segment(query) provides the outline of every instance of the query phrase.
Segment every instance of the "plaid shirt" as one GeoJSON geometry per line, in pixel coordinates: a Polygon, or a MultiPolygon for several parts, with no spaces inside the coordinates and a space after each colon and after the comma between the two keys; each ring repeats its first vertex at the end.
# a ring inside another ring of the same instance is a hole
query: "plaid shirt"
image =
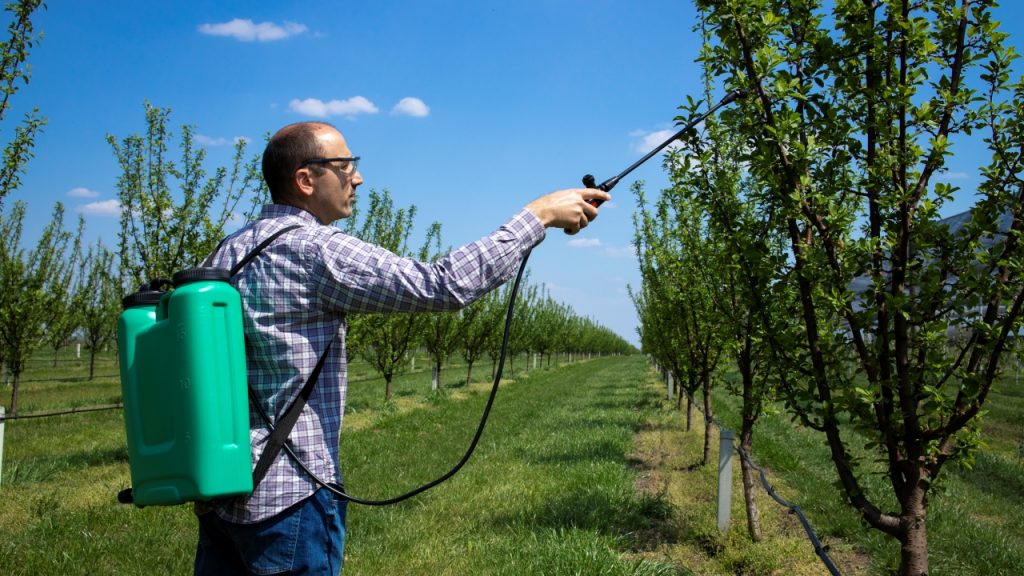
{"type": "MultiPolygon", "coordinates": [[[[544,227],[530,211],[522,210],[492,234],[456,250],[432,265],[401,257],[320,223],[312,214],[295,207],[275,204],[264,206],[258,220],[228,237],[205,264],[228,269],[275,231],[297,223],[303,226],[278,238],[231,280],[242,296],[249,381],[267,413],[278,419],[294,401],[330,340],[336,339],[308,402],[288,438],[296,455],[321,479],[340,483],[339,443],[347,386],[347,366],[345,349],[346,313],[411,312],[460,309],[512,277],[525,252],[544,239],[544,227]]],[[[252,494],[214,505],[214,509],[225,521],[251,523],[270,518],[310,495],[319,487],[282,451],[252,494]]],[[[270,433],[250,406],[250,434],[254,468],[270,433]]],[[[197,503],[197,513],[209,512],[210,505],[197,503]]]]}

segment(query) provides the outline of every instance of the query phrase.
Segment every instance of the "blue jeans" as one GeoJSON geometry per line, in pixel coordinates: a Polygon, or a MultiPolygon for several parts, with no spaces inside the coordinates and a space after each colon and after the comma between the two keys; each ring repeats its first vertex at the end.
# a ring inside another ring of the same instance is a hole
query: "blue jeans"
{"type": "Polygon", "coordinates": [[[347,501],[340,501],[328,490],[320,489],[312,496],[272,518],[253,524],[238,524],[225,521],[214,512],[199,515],[199,533],[194,572],[196,576],[263,575],[324,575],[337,576],[342,568],[347,501]]]}

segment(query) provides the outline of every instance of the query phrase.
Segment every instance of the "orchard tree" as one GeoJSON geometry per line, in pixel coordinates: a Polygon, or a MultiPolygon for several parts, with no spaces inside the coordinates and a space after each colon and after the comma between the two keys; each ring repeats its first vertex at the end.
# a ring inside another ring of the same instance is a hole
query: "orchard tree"
{"type": "MultiPolygon", "coordinates": [[[[443,365],[456,350],[459,344],[458,330],[460,321],[457,311],[443,311],[428,314],[423,324],[422,341],[432,360],[433,369],[432,376],[432,389],[437,390],[441,385],[441,374],[443,365]]],[[[430,258],[431,262],[435,262],[443,255],[441,249],[441,227],[439,223],[434,223],[427,234],[428,242],[434,242],[434,251],[430,258]]]]}
{"type": "Polygon", "coordinates": [[[499,291],[494,290],[475,301],[460,311],[458,331],[460,336],[459,347],[462,358],[467,364],[466,383],[467,387],[472,381],[472,370],[474,365],[488,349],[494,333],[500,330],[503,317],[503,307],[499,295],[499,291]]]}
{"type": "MultiPolygon", "coordinates": [[[[43,7],[41,0],[20,0],[6,4],[5,9],[9,16],[8,33],[6,40],[0,42],[0,124],[5,119],[10,105],[10,100],[22,86],[28,83],[31,78],[27,61],[30,50],[36,40],[32,18],[38,9],[43,7]]],[[[0,169],[0,209],[6,195],[19,187],[25,165],[32,156],[35,136],[45,121],[38,116],[38,110],[32,110],[15,130],[13,139],[5,146],[3,156],[3,165],[0,169]]]]}
{"type": "MultiPolygon", "coordinates": [[[[666,315],[665,321],[675,323],[677,337],[672,341],[682,352],[687,380],[684,385],[688,392],[701,391],[705,420],[703,464],[710,464],[714,412],[711,400],[711,391],[715,373],[724,350],[726,334],[718,309],[726,291],[727,279],[720,275],[721,269],[716,264],[723,256],[723,246],[710,232],[707,220],[694,204],[681,201],[677,192],[670,188],[649,208],[641,189],[636,187],[639,213],[635,242],[641,253],[641,273],[645,283],[649,283],[660,302],[659,312],[666,315]]],[[[685,157],[680,167],[672,172],[675,187],[679,185],[678,178],[689,171],[691,162],[685,157]]]]}
{"type": "Polygon", "coordinates": [[[724,126],[743,140],[744,163],[775,232],[786,239],[786,262],[773,308],[794,307],[801,324],[801,339],[769,340],[787,406],[800,421],[824,435],[844,495],[866,523],[900,542],[900,573],[915,576],[928,573],[927,515],[930,492],[946,463],[967,460],[978,443],[979,418],[1013,336],[1019,332],[1024,298],[1020,236],[1024,218],[1024,86],[1010,77],[1014,53],[991,15],[995,2],[964,0],[909,1],[697,0],[711,34],[705,62],[716,84],[751,92],[736,111],[720,115],[724,126]],[[987,147],[992,160],[976,172],[980,183],[972,196],[942,178],[957,150],[987,147]],[[889,493],[871,493],[863,480],[874,469],[858,459],[848,443],[864,438],[880,454],[889,493]],[[953,225],[942,215],[954,199],[967,200],[971,210],[953,225]],[[887,501],[897,502],[894,510],[883,509],[887,501]]]}
{"type": "Polygon", "coordinates": [[[568,306],[556,302],[551,296],[548,290],[544,286],[536,306],[535,326],[532,344],[533,351],[541,356],[542,360],[546,355],[548,368],[550,367],[551,355],[558,345],[560,340],[568,339],[566,329],[571,310],[568,306]]]}
{"type": "MultiPolygon", "coordinates": [[[[349,340],[354,343],[353,350],[366,360],[385,380],[385,403],[391,400],[391,388],[394,376],[403,372],[406,365],[405,359],[412,346],[421,336],[426,319],[426,315],[410,313],[378,313],[349,315],[349,340]]],[[[380,193],[371,189],[366,218],[358,229],[357,237],[386,249],[400,256],[412,256],[408,249],[408,240],[411,233],[416,210],[415,205],[408,208],[396,208],[389,192],[385,190],[380,193]]],[[[433,237],[429,235],[419,254],[420,260],[426,260],[433,237]]],[[[439,226],[430,228],[432,234],[440,234],[439,226]]],[[[356,229],[356,222],[348,222],[349,229],[356,229]]]]}
{"type": "Polygon", "coordinates": [[[172,159],[171,141],[174,137],[169,126],[170,109],[162,109],[146,103],[145,107],[146,131],[144,135],[135,134],[119,140],[112,135],[106,136],[122,171],[116,186],[121,207],[118,246],[121,272],[129,283],[136,285],[157,278],[170,278],[175,271],[199,265],[213,250],[224,236],[228,224],[242,217],[236,212],[243,197],[251,195],[254,206],[267,196],[257,157],[245,162],[246,140],[236,141],[231,169],[218,166],[210,176],[205,168],[206,150],[196,144],[193,127],[183,124],[178,149],[180,160],[172,159]]]}
{"type": "Polygon", "coordinates": [[[81,257],[81,240],[84,230],[84,218],[79,215],[77,232],[74,237],[74,242],[68,258],[60,262],[54,272],[54,280],[52,284],[52,292],[48,295],[50,299],[50,314],[46,321],[45,340],[53,350],[53,367],[57,366],[58,354],[59,350],[67,345],[73,334],[80,327],[80,309],[74,302],[76,297],[74,276],[77,271],[81,257]]]}
{"type": "Polygon", "coordinates": [[[25,209],[24,202],[17,202],[10,213],[2,218],[0,237],[0,337],[4,350],[3,359],[12,376],[12,393],[9,413],[17,414],[20,379],[27,360],[43,341],[46,323],[50,317],[54,283],[63,280],[53,272],[59,270],[72,235],[63,228],[63,206],[58,203],[54,209],[52,219],[43,231],[36,247],[27,252],[21,246],[25,209]]]}
{"type": "Polygon", "coordinates": [[[94,378],[96,356],[100,349],[113,341],[116,336],[117,318],[121,310],[120,300],[122,295],[122,287],[117,276],[113,275],[115,255],[100,242],[91,246],[87,255],[82,261],[78,272],[79,284],[76,290],[75,304],[79,311],[82,329],[89,353],[89,381],[94,378]]]}

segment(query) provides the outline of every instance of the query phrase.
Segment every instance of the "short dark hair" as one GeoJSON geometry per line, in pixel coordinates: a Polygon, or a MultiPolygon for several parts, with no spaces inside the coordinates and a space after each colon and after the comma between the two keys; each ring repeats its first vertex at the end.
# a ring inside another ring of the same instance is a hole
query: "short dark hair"
{"type": "MultiPolygon", "coordinates": [[[[268,142],[262,157],[262,172],[269,189],[273,203],[282,203],[292,195],[294,186],[294,173],[303,161],[323,156],[323,152],[316,134],[325,127],[334,128],[331,124],[323,122],[301,122],[285,126],[272,136],[268,142]]],[[[309,168],[319,175],[324,170],[322,166],[311,164],[309,168]]]]}

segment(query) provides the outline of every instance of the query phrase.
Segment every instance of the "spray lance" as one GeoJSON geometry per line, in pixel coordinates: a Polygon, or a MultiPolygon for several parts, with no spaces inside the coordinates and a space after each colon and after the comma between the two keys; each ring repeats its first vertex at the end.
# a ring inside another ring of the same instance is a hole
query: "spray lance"
{"type": "MultiPolygon", "coordinates": [[[[746,96],[746,91],[741,89],[729,92],[725,97],[703,114],[693,119],[677,132],[619,174],[597,185],[593,175],[589,174],[585,175],[582,180],[585,187],[599,189],[606,192],[610,191],[621,179],[643,164],[670,144],[681,137],[691,129],[705,120],[720,108],[746,96]]],[[[588,202],[597,208],[603,201],[598,199],[590,199],[588,202]]]]}

